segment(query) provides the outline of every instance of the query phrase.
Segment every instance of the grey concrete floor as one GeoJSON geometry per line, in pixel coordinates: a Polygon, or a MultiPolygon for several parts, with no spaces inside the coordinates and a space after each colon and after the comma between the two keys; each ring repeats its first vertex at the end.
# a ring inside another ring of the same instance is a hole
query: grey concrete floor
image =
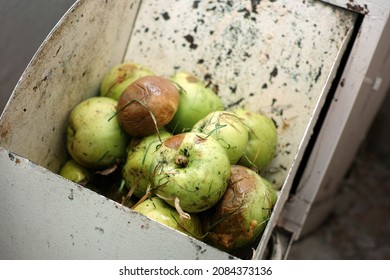
{"type": "Polygon", "coordinates": [[[340,188],[340,198],[336,207],[325,222],[315,231],[293,244],[288,259],[334,259],[371,260],[390,259],[390,144],[390,98],[389,93],[367,137],[359,151],[348,175],[342,182],[340,188]]]}

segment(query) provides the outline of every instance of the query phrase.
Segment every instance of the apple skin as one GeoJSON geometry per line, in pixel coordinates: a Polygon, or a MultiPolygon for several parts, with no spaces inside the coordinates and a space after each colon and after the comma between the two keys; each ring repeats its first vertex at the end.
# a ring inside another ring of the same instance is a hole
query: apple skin
{"type": "Polygon", "coordinates": [[[155,159],[153,164],[155,173],[152,180],[156,194],[166,200],[171,206],[175,206],[174,199],[178,198],[181,209],[186,212],[191,213],[196,213],[204,211],[215,205],[225,192],[230,175],[230,164],[229,159],[224,148],[213,138],[201,133],[188,132],[175,135],[165,140],[155,154],[155,159]]]}
{"type": "Polygon", "coordinates": [[[180,87],[180,99],[177,111],[172,120],[167,124],[167,128],[173,133],[176,134],[190,131],[194,124],[211,112],[224,109],[224,106],[219,96],[209,88],[206,87],[204,83],[188,72],[178,72],[170,78],[174,82],[180,87]]]}
{"type": "Polygon", "coordinates": [[[117,101],[107,97],[102,97],[98,96],[89,98],[79,103],[70,113],[68,126],[66,143],[67,149],[72,158],[80,164],[87,167],[99,169],[109,167],[113,165],[124,157],[128,141],[128,137],[121,127],[116,117],[115,118],[117,101]]]}
{"type": "Polygon", "coordinates": [[[272,119],[263,114],[251,112],[242,108],[238,108],[232,111],[241,118],[243,123],[245,124],[249,132],[248,144],[244,156],[239,159],[238,164],[261,171],[263,171],[269,164],[275,156],[277,144],[277,129],[272,119]]]}
{"type": "Polygon", "coordinates": [[[231,112],[225,111],[215,111],[217,112],[212,112],[195,124],[192,129],[193,132],[199,132],[203,133],[212,137],[218,141],[222,147],[224,147],[228,155],[231,164],[237,163],[239,159],[243,156],[245,150],[248,142],[248,131],[246,127],[242,122],[240,118],[235,114],[231,112]]]}
{"type": "Polygon", "coordinates": [[[171,121],[177,110],[180,98],[179,91],[172,81],[163,77],[151,75],[140,78],[135,81],[129,86],[125,90],[119,98],[117,108],[119,121],[124,130],[133,137],[143,137],[151,134],[156,133],[156,127],[161,128],[171,121]]]}
{"type": "Polygon", "coordinates": [[[112,98],[118,101],[121,95],[126,88],[132,83],[139,78],[150,75],[154,75],[154,72],[142,65],[130,62],[126,62],[124,63],[118,64],[112,67],[108,73],[104,77],[100,86],[100,95],[112,98]]]}
{"type": "Polygon", "coordinates": [[[259,175],[254,171],[246,167],[238,165],[232,165],[231,170],[231,176],[228,187],[224,195],[218,203],[211,209],[202,214],[202,219],[204,223],[204,232],[207,232],[206,238],[206,242],[224,251],[231,252],[244,247],[253,242],[264,230],[269,219],[277,199],[276,192],[270,183],[259,175]]]}
{"type": "Polygon", "coordinates": [[[133,210],[142,214],[146,216],[155,221],[177,230],[198,239],[202,236],[202,225],[200,220],[197,214],[192,214],[190,219],[181,218],[179,214],[176,209],[172,207],[168,204],[162,199],[158,197],[152,197],[147,199],[134,207],[133,210]]]}
{"type": "Polygon", "coordinates": [[[126,160],[122,170],[123,178],[125,180],[127,188],[131,189],[134,184],[138,184],[134,191],[134,196],[140,198],[145,194],[148,187],[150,183],[150,176],[153,172],[151,168],[153,161],[154,155],[158,147],[161,143],[159,137],[160,136],[162,142],[163,141],[172,135],[164,129],[159,130],[160,135],[157,134],[157,133],[141,138],[133,138],[130,143],[128,148],[126,160]]]}
{"type": "Polygon", "coordinates": [[[69,159],[62,165],[58,173],[61,176],[73,182],[83,185],[87,183],[90,179],[91,175],[89,170],[85,167],[81,165],[73,159],[69,159]]]}

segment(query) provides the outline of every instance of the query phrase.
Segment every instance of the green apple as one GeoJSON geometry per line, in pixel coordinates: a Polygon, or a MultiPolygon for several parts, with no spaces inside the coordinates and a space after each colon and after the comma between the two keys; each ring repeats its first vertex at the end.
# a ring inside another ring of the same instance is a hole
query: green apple
{"type": "Polygon", "coordinates": [[[85,167],[81,165],[73,159],[69,159],[62,165],[58,173],[58,174],[67,179],[79,184],[83,185],[87,183],[90,179],[91,175],[89,170],[85,167]]]}
{"type": "Polygon", "coordinates": [[[98,96],[89,98],[79,103],[70,113],[68,126],[66,143],[67,149],[73,159],[83,166],[100,169],[109,167],[113,165],[125,155],[128,137],[121,127],[116,117],[115,118],[117,101],[107,97],[102,97],[98,96]]]}
{"type": "Polygon", "coordinates": [[[125,89],[132,83],[139,78],[150,75],[154,75],[153,71],[142,65],[130,62],[114,65],[104,77],[100,86],[100,95],[112,98],[119,101],[119,98],[125,89]]]}
{"type": "Polygon", "coordinates": [[[175,134],[190,131],[194,124],[211,112],[224,109],[224,106],[219,96],[209,88],[206,87],[204,83],[191,74],[186,72],[178,72],[170,79],[180,87],[180,99],[177,111],[173,118],[167,126],[168,129],[175,134]]]}
{"type": "Polygon", "coordinates": [[[230,252],[244,247],[251,243],[262,234],[271,215],[273,207],[276,201],[277,197],[276,191],[254,171],[246,167],[238,165],[232,165],[230,182],[224,195],[218,203],[211,210],[204,214],[203,220],[204,222],[204,231],[207,232],[206,238],[206,242],[225,251],[230,252]]]}
{"type": "Polygon", "coordinates": [[[153,220],[172,228],[191,236],[199,239],[202,235],[202,229],[201,222],[197,214],[191,214],[190,218],[184,218],[180,216],[176,209],[167,204],[164,200],[158,197],[152,197],[136,205],[133,210],[142,214],[148,217],[153,220]]]}
{"type": "Polygon", "coordinates": [[[145,194],[147,189],[150,184],[150,176],[153,172],[151,168],[155,152],[163,140],[167,139],[171,135],[167,130],[161,129],[158,135],[157,133],[141,138],[133,138],[130,143],[128,149],[126,160],[122,170],[123,177],[129,190],[131,190],[134,186],[134,196],[140,198],[145,194]]]}
{"type": "Polygon", "coordinates": [[[204,211],[215,205],[222,196],[226,189],[230,175],[230,163],[225,149],[213,138],[201,133],[188,132],[175,135],[165,140],[156,152],[153,167],[154,173],[152,179],[152,185],[157,195],[163,198],[172,206],[176,208],[180,207],[184,211],[190,213],[196,213],[204,211]]]}
{"type": "Polygon", "coordinates": [[[212,137],[216,139],[225,149],[228,155],[231,164],[235,164],[244,154],[248,141],[248,131],[246,127],[241,120],[237,115],[231,112],[225,111],[216,111],[210,113],[205,117],[195,124],[192,129],[193,132],[200,132],[212,137]]]}
{"type": "Polygon", "coordinates": [[[247,128],[249,132],[249,137],[248,144],[246,148],[244,156],[242,156],[238,162],[239,164],[250,168],[254,168],[260,171],[264,170],[267,167],[274,157],[277,145],[277,132],[276,127],[272,119],[265,115],[260,113],[256,113],[240,108],[238,108],[232,111],[240,117],[247,128]]]}

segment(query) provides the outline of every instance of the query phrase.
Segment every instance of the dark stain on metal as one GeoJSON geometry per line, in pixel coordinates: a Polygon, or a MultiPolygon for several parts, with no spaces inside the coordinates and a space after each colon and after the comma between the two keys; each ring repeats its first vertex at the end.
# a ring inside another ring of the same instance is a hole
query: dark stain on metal
{"type": "Polygon", "coordinates": [[[164,12],[163,14],[162,12],[162,16],[164,20],[169,20],[170,18],[169,13],[168,12],[164,12]]]}
{"type": "Polygon", "coordinates": [[[240,13],[242,13],[240,12],[244,13],[244,18],[249,18],[251,13],[250,12],[247,8],[243,8],[237,11],[240,13]]]}
{"type": "Polygon", "coordinates": [[[97,227],[96,225],[95,230],[102,234],[104,234],[104,229],[100,227],[97,227]]]}
{"type": "Polygon", "coordinates": [[[245,100],[242,96],[241,98],[234,102],[229,104],[225,107],[230,108],[231,108],[236,106],[240,104],[241,102],[245,100]]]}
{"type": "Polygon", "coordinates": [[[197,244],[191,239],[190,240],[191,244],[195,246],[196,254],[196,258],[194,259],[199,259],[199,255],[200,255],[204,254],[207,250],[208,249],[203,249],[201,245],[197,244]]]}
{"type": "Polygon", "coordinates": [[[315,78],[315,82],[317,82],[322,73],[322,70],[323,66],[322,64],[319,68],[319,70],[315,78]]]}
{"type": "Polygon", "coordinates": [[[235,86],[229,86],[229,88],[232,94],[235,94],[237,89],[237,85],[233,85],[235,86]]]}
{"type": "Polygon", "coordinates": [[[58,54],[62,46],[60,45],[55,54],[53,57],[56,57],[58,54]]]}
{"type": "Polygon", "coordinates": [[[70,236],[72,240],[72,246],[76,245],[75,244],[74,239],[74,234],[70,234],[70,236]]]}
{"type": "Polygon", "coordinates": [[[71,192],[68,197],[70,201],[71,200],[74,200],[74,193],[72,188],[71,191],[71,192]]]}
{"type": "Polygon", "coordinates": [[[199,6],[199,4],[200,0],[196,0],[195,2],[194,0],[192,7],[193,9],[197,9],[199,6]]]}
{"type": "Polygon", "coordinates": [[[251,12],[256,13],[257,13],[257,6],[260,4],[261,0],[251,0],[251,12]]]}
{"type": "Polygon", "coordinates": [[[198,46],[198,45],[194,43],[194,37],[192,35],[188,34],[189,35],[185,35],[184,37],[189,44],[190,42],[190,46],[188,46],[192,49],[196,49],[198,46]]]}
{"type": "Polygon", "coordinates": [[[15,160],[15,156],[13,154],[9,153],[8,155],[10,160],[13,161],[15,160]]]}
{"type": "Polygon", "coordinates": [[[277,76],[278,72],[278,67],[277,69],[276,65],[270,73],[270,76],[269,81],[270,81],[277,76]]]}
{"type": "Polygon", "coordinates": [[[146,225],[141,225],[141,229],[147,229],[145,230],[149,229],[149,224],[144,224],[146,225]]]}
{"type": "Polygon", "coordinates": [[[361,14],[367,15],[369,13],[368,6],[365,4],[362,6],[358,4],[354,4],[348,3],[346,5],[348,9],[361,14]]]}

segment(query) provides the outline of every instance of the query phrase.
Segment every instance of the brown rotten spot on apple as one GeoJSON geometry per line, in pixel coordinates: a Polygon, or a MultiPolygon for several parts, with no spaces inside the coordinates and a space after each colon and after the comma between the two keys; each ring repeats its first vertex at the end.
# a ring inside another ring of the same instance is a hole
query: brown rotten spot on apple
{"type": "Polygon", "coordinates": [[[143,137],[158,132],[158,129],[170,122],[177,110],[179,102],[179,92],[174,83],[164,77],[150,75],[138,79],[126,88],[118,101],[117,109],[119,121],[125,131],[130,135],[134,137],[143,137]]]}

